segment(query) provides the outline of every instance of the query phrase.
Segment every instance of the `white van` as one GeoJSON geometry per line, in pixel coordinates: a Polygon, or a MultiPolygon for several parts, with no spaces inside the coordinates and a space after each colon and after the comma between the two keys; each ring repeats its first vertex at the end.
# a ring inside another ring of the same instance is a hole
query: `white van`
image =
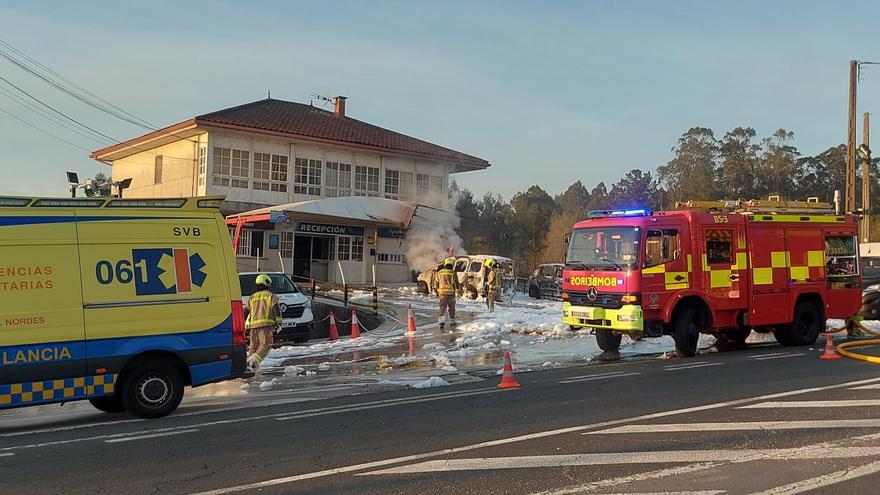
{"type": "Polygon", "coordinates": [[[268,275],[272,280],[272,291],[278,297],[283,319],[281,327],[275,335],[275,342],[288,342],[303,343],[309,341],[311,330],[311,325],[314,319],[311,307],[311,301],[303,294],[286,274],[280,272],[245,272],[239,274],[243,304],[246,306],[250,296],[256,291],[256,277],[262,273],[268,275]]]}

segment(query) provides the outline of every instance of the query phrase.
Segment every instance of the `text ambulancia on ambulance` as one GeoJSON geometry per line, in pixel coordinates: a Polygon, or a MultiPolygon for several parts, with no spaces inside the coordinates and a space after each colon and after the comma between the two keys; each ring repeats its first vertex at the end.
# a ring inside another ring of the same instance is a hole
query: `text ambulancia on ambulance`
{"type": "Polygon", "coordinates": [[[118,199],[45,199],[0,197],[0,409],[86,399],[100,410],[109,412],[126,411],[138,417],[161,417],[173,411],[181,401],[185,385],[198,386],[239,376],[245,368],[245,343],[242,305],[234,258],[228,232],[218,209],[222,198],[140,200],[118,199]]]}

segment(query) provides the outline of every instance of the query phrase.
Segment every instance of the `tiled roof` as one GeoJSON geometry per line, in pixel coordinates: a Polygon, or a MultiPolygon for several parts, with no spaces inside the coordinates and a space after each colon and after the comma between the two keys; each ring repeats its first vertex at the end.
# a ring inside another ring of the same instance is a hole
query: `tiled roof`
{"type": "Polygon", "coordinates": [[[274,99],[266,99],[198,116],[194,119],[197,124],[227,126],[294,135],[321,140],[383,149],[445,159],[480,168],[489,167],[488,161],[348,117],[339,117],[333,112],[303,104],[274,99]]]}

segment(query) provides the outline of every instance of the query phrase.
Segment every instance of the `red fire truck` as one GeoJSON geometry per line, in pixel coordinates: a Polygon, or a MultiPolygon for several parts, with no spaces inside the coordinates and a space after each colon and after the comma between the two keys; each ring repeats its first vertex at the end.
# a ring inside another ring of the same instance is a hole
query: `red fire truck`
{"type": "Polygon", "coordinates": [[[843,318],[855,314],[860,308],[860,284],[857,217],[837,214],[829,204],[814,202],[752,201],[694,201],[676,205],[676,210],[656,213],[642,209],[590,212],[589,219],[576,224],[571,232],[563,278],[563,321],[574,329],[593,328],[602,351],[617,352],[623,333],[636,338],[672,335],[679,355],[686,357],[695,355],[699,333],[712,334],[723,341],[743,343],[751,331],[772,332],[780,343],[787,346],[814,344],[827,318],[843,318]]]}

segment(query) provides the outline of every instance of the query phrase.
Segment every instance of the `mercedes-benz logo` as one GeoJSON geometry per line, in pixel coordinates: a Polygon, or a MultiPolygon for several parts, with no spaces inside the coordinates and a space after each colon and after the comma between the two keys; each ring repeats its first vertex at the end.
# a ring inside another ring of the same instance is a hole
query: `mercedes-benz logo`
{"type": "Polygon", "coordinates": [[[598,296],[598,292],[596,288],[597,287],[590,287],[587,292],[587,297],[590,301],[594,301],[596,300],[598,296]]]}

